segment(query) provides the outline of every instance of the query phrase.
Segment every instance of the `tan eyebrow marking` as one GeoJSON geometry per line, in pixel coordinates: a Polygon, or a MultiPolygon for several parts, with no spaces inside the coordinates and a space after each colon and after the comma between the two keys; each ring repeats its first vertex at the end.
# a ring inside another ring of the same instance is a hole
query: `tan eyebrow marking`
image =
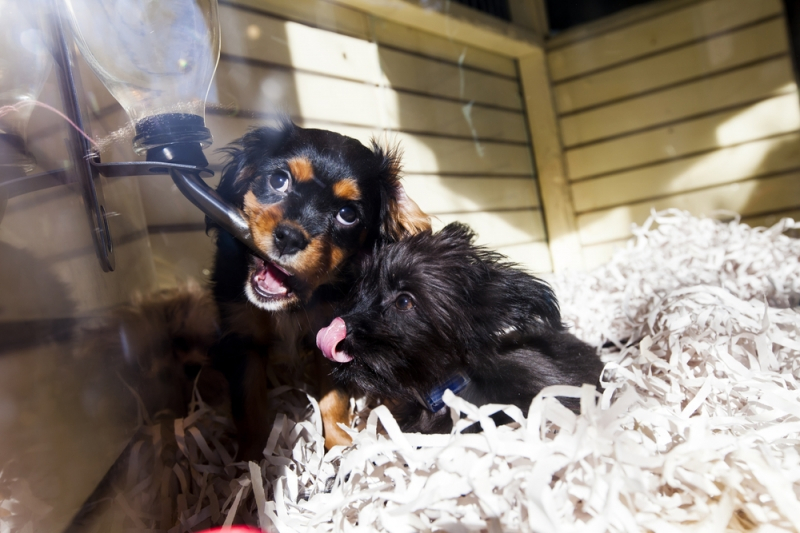
{"type": "Polygon", "coordinates": [[[304,157],[296,157],[289,160],[287,163],[294,179],[299,182],[304,182],[312,180],[314,177],[312,165],[308,159],[304,157]]]}
{"type": "Polygon", "coordinates": [[[351,178],[346,178],[333,184],[333,191],[336,197],[346,200],[355,201],[361,199],[361,192],[356,181],[351,178]]]}

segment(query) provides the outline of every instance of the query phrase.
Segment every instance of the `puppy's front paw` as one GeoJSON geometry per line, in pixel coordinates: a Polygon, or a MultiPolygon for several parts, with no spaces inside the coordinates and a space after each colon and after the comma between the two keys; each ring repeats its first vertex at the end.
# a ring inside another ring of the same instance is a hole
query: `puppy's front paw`
{"type": "Polygon", "coordinates": [[[353,443],[351,437],[337,424],[341,423],[349,427],[352,422],[352,416],[350,412],[350,408],[349,395],[341,389],[332,389],[325,394],[321,399],[319,403],[323,424],[326,450],[330,450],[333,446],[341,445],[348,446],[353,443]]]}

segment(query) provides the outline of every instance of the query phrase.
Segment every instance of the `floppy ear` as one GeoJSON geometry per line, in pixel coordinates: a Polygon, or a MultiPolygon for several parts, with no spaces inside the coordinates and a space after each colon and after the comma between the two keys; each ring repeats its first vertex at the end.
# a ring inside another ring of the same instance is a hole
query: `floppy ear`
{"type": "Polygon", "coordinates": [[[382,234],[385,239],[392,241],[398,241],[405,237],[431,230],[431,220],[406,193],[402,185],[398,182],[392,195],[388,197],[387,213],[382,222],[382,234]]]}
{"type": "Polygon", "coordinates": [[[431,229],[430,217],[424,213],[414,201],[408,196],[400,182],[401,165],[399,152],[397,148],[384,149],[373,140],[373,151],[377,157],[381,158],[381,183],[380,236],[386,242],[395,242],[402,239],[431,229]]]}

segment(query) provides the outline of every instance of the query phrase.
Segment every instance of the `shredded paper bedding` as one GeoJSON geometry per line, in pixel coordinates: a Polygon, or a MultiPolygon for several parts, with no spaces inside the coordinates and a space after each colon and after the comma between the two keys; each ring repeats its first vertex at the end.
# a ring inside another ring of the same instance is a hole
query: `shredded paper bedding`
{"type": "MultiPolygon", "coordinates": [[[[608,264],[587,273],[570,273],[555,280],[565,319],[578,336],[598,346],[606,363],[601,388],[549,387],[534,400],[526,417],[515,407],[493,405],[478,408],[447,392],[444,399],[457,423],[452,435],[403,434],[385,406],[370,409],[356,401],[358,428],[351,430],[354,445],[325,452],[318,406],[301,388],[279,387],[271,392],[278,413],[260,463],[235,462],[233,427],[226,415],[213,411],[196,395],[188,418],[150,422],[132,447],[126,481],[114,496],[116,526],[123,530],[193,531],[214,525],[246,523],[282,533],[307,531],[590,532],[617,531],[635,532],[800,531],[800,316],[796,308],[800,291],[800,241],[783,234],[797,225],[788,218],[768,229],[693,217],[680,211],[655,212],[608,264]],[[577,415],[561,405],[555,396],[579,397],[582,411],[577,415]],[[515,423],[496,427],[489,415],[503,409],[515,423]],[[460,431],[476,421],[483,425],[483,433],[462,435],[460,431]]],[[[6,500],[0,507],[13,510],[13,500],[6,500]]]]}

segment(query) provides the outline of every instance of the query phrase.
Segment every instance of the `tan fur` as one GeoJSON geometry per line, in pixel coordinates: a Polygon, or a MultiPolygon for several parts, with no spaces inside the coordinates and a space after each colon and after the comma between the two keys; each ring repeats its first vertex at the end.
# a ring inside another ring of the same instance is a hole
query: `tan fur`
{"type": "Polygon", "coordinates": [[[418,206],[405,192],[404,188],[399,183],[396,198],[390,201],[389,206],[390,220],[386,221],[386,227],[387,234],[395,240],[399,240],[419,233],[431,229],[430,217],[423,212],[418,206]]]}
{"type": "Polygon", "coordinates": [[[304,182],[312,180],[314,177],[313,168],[311,162],[307,159],[303,157],[296,157],[291,159],[287,162],[292,175],[297,182],[304,182]]]}
{"type": "Polygon", "coordinates": [[[350,178],[346,178],[333,184],[332,189],[334,193],[338,198],[351,201],[358,201],[361,197],[361,192],[356,181],[350,178]]]}
{"type": "Polygon", "coordinates": [[[261,249],[268,250],[272,246],[273,240],[273,232],[278,223],[283,220],[283,210],[279,204],[265,205],[259,202],[255,195],[252,191],[248,191],[244,196],[244,209],[254,240],[261,249]]]}
{"type": "Polygon", "coordinates": [[[341,423],[349,427],[352,422],[352,415],[350,411],[349,395],[341,389],[332,388],[325,393],[320,400],[319,404],[323,425],[326,449],[330,449],[334,446],[338,445],[347,446],[351,444],[352,440],[348,434],[337,425],[341,423]]]}

